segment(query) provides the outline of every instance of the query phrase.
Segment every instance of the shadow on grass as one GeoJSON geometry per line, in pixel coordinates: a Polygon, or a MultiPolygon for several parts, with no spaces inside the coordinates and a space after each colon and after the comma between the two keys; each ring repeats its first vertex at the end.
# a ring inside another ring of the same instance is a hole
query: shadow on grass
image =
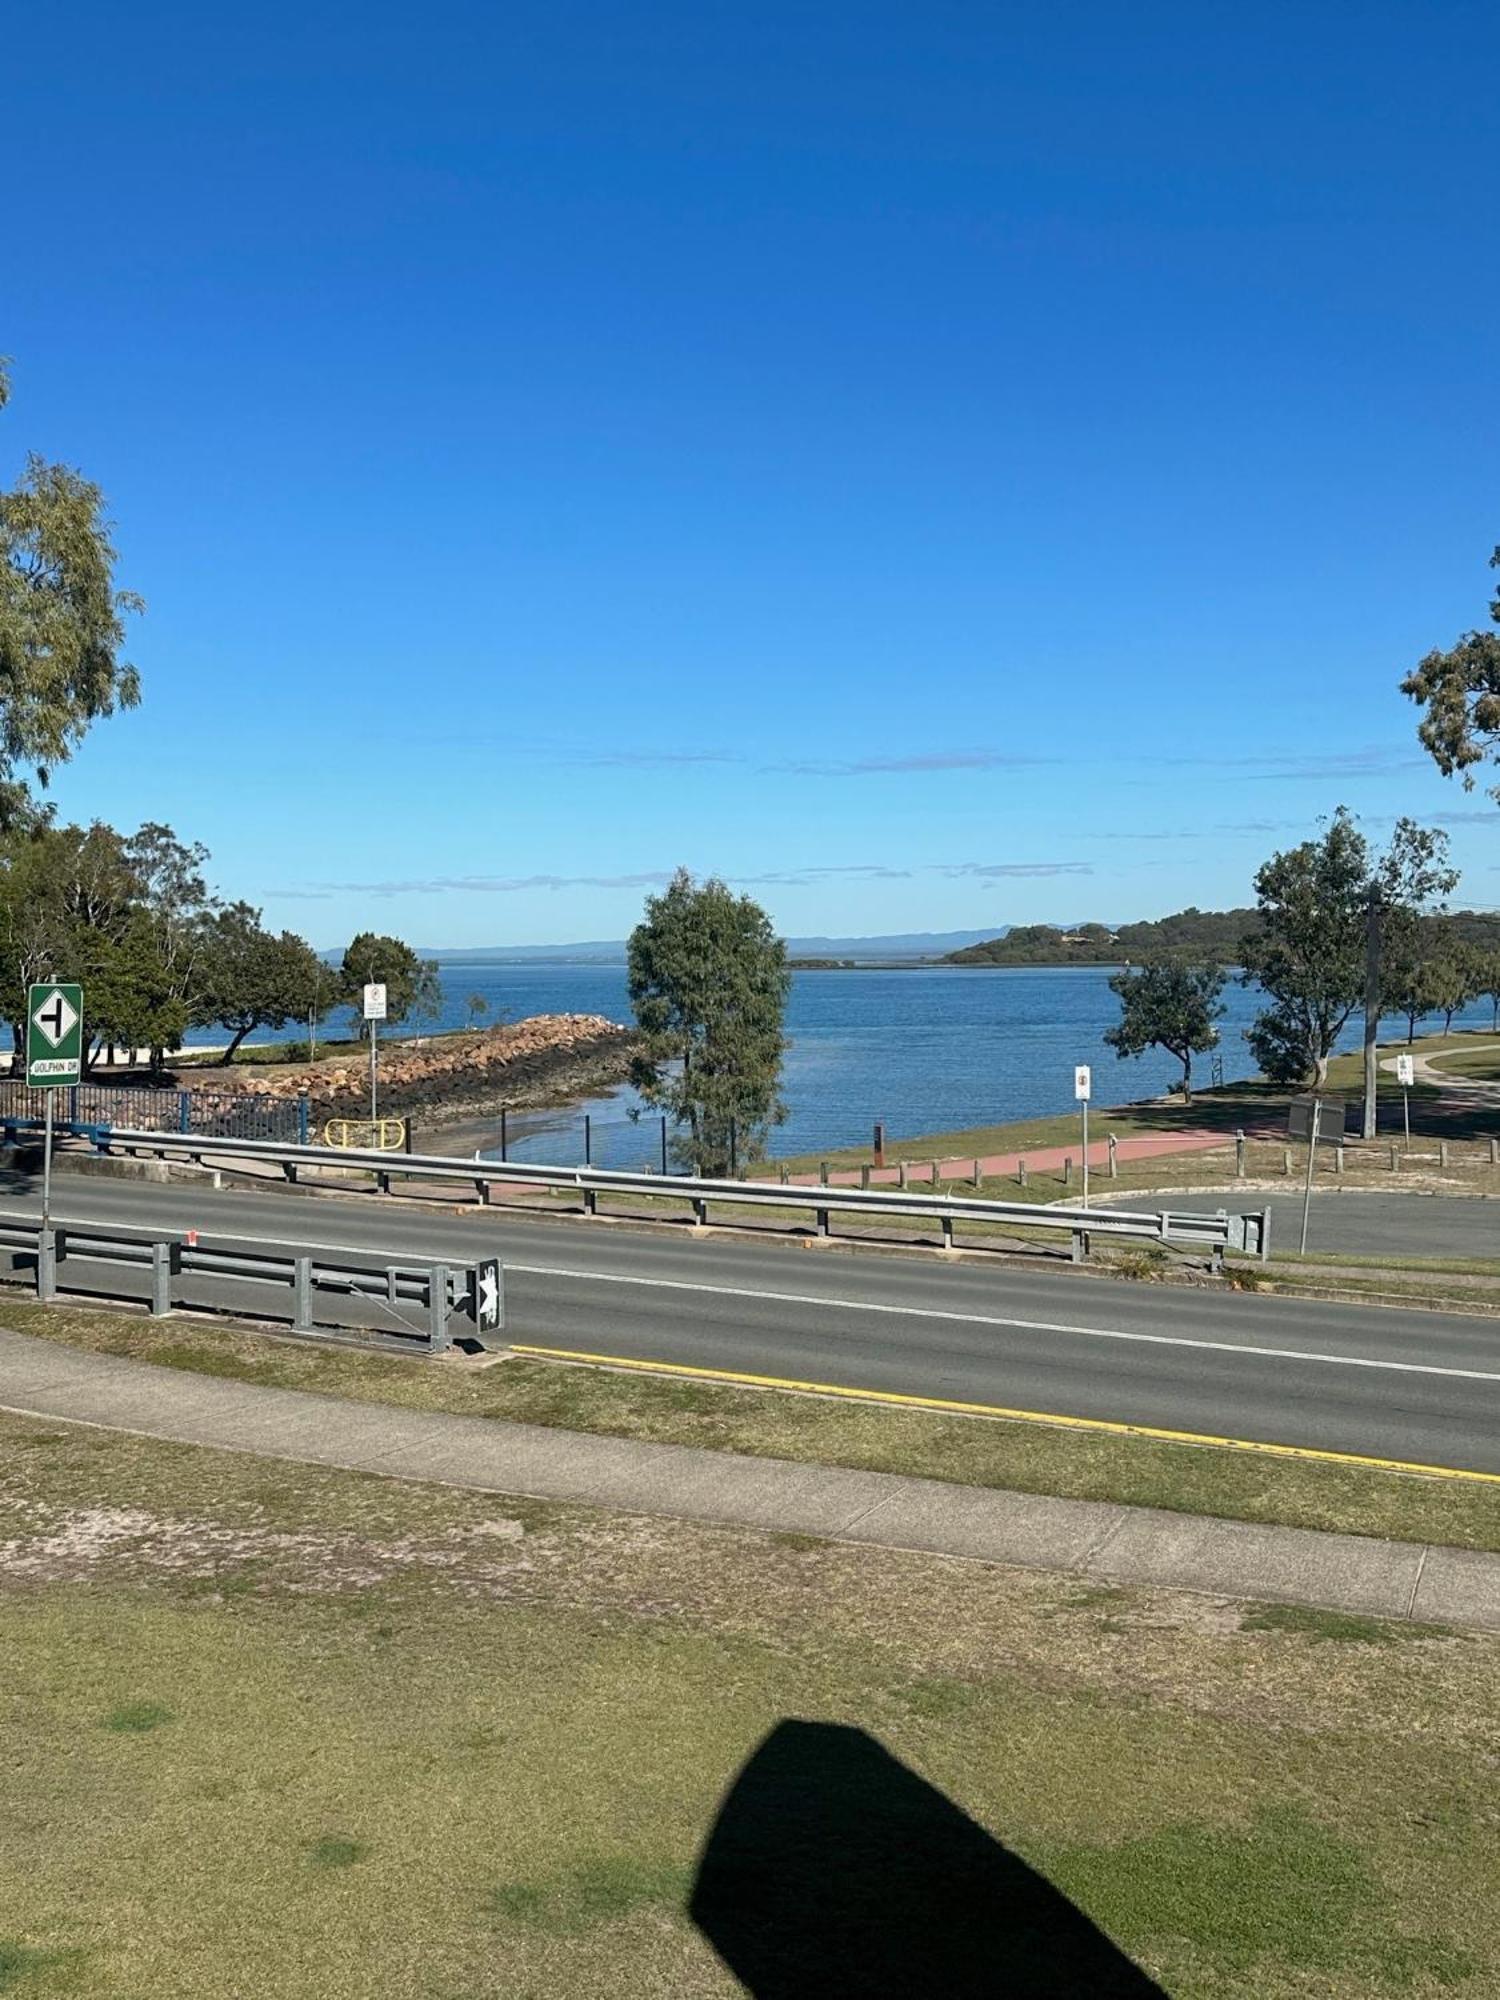
{"type": "Polygon", "coordinates": [[[1163,1992],[1059,1891],[861,1729],[789,1720],[779,1723],[742,1769],[721,1808],[703,1851],[688,1909],[695,1924],[755,2000],[944,1996],[952,2000],[1164,2000],[1163,1992]]]}

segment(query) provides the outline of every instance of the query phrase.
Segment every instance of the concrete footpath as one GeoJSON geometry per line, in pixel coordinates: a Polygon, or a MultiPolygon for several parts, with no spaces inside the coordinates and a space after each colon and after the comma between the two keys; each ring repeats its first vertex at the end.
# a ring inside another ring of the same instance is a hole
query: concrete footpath
{"type": "Polygon", "coordinates": [[[631,1441],[448,1414],[421,1412],[198,1375],[74,1349],[0,1328],[0,1408],[11,1414],[104,1427],[164,1440],[518,1496],[1075,1573],[1126,1584],[1176,1588],[1234,1598],[1293,1602],[1394,1619],[1500,1631],[1500,1555],[1250,1524],[1110,1504],[1050,1498],[893,1475],[631,1441]]]}

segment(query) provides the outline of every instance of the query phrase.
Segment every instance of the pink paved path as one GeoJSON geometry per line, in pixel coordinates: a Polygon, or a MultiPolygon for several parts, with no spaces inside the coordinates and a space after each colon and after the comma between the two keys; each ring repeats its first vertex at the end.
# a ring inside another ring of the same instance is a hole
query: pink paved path
{"type": "MultiPolygon", "coordinates": [[[[1122,1162],[1178,1153],[1200,1152],[1232,1145],[1232,1133],[1194,1128],[1170,1133],[1142,1134],[1119,1138],[1116,1155],[1122,1162]]],[[[1057,1172],[1068,1159],[1081,1166],[1082,1144],[1030,1148],[1022,1152],[978,1156],[983,1178],[1017,1176],[1023,1159],[1029,1172],[1057,1172]]],[[[908,1181],[917,1182],[932,1177],[949,1180],[972,1176],[975,1155],[951,1156],[936,1161],[914,1160],[908,1164],[908,1181]]],[[[899,1165],[869,1169],[871,1186],[899,1184],[899,1165]]],[[[863,1168],[830,1171],[830,1185],[858,1185],[861,1181],[863,1168]]],[[[1089,1144],[1090,1167],[1109,1165],[1108,1138],[1089,1144]]],[[[817,1173],[800,1173],[790,1177],[790,1185],[819,1185],[820,1179],[817,1173]]]]}

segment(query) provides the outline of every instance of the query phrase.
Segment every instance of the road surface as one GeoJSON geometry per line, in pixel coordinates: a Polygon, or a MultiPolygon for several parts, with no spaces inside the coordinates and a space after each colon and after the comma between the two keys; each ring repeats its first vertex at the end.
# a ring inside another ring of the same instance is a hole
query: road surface
{"type": "MultiPolygon", "coordinates": [[[[1500,1200],[1474,1196],[1314,1191],[1308,1239],[1309,1256],[1319,1253],[1456,1260],[1500,1259],[1500,1200]]],[[[1223,1208],[1232,1213],[1272,1209],[1272,1253],[1296,1252],[1300,1236],[1302,1196],[1251,1191],[1125,1197],[1111,1207],[1165,1206],[1175,1211],[1210,1212],[1223,1208]]]]}
{"type": "MultiPolygon", "coordinates": [[[[479,1211],[426,1213],[380,1201],[63,1178],[54,1190],[58,1220],[199,1231],[203,1242],[248,1238],[467,1262],[497,1252],[506,1263],[510,1339],[548,1347],[1110,1421],[1500,1473],[1500,1320],[1130,1283],[980,1263],[768,1244],[479,1211]]],[[[0,1199],[0,1213],[36,1213],[33,1195],[0,1199]]]]}

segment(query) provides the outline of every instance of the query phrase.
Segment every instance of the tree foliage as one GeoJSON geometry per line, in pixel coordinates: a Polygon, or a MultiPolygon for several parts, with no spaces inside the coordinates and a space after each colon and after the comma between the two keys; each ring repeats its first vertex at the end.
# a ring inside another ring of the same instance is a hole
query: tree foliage
{"type": "MultiPolygon", "coordinates": [[[[1401,683],[1401,690],[1426,709],[1418,730],[1419,737],[1445,776],[1460,775],[1466,788],[1473,789],[1473,766],[1500,757],[1500,632],[1475,630],[1463,635],[1451,649],[1430,651],[1401,683]]],[[[1500,628],[1500,594],[1499,590],[1489,604],[1492,623],[1500,628]]],[[[1500,549],[1497,545],[1489,565],[1500,570],[1500,549]]],[[[1500,797],[1499,786],[1491,788],[1493,796],[1500,797]]]]}
{"type": "MultiPolygon", "coordinates": [[[[16,486],[0,492],[0,813],[12,820],[23,810],[24,786],[17,774],[33,768],[44,786],[50,769],[67,760],[92,722],[140,699],[137,671],[122,656],[126,615],[145,608],[136,594],[115,588],[116,553],[100,489],[77,471],[31,453],[16,486]]],[[[0,362],[0,409],[8,402],[8,375],[0,362]]]]}
{"type": "Polygon", "coordinates": [[[1246,983],[1257,981],[1271,999],[1246,1036],[1262,1073],[1275,1082],[1323,1082],[1338,1037],[1363,996],[1367,921],[1372,899],[1379,905],[1393,951],[1403,950],[1423,904],[1448,892],[1456,878],[1446,862],[1446,835],[1399,819],[1388,850],[1375,856],[1347,808],[1339,807],[1322,836],[1272,856],[1254,878],[1262,925],[1244,940],[1240,954],[1246,983]]]}
{"type": "Polygon", "coordinates": [[[335,999],[332,973],[307,942],[290,931],[274,934],[265,929],[259,911],[243,901],[215,909],[205,924],[194,1013],[195,1024],[225,1026],[232,1034],[223,1059],[230,1063],[247,1035],[262,1027],[278,1030],[322,1013],[335,999]]]}
{"type": "Polygon", "coordinates": [[[1219,1038],[1215,1024],[1227,1012],[1220,999],[1228,976],[1221,966],[1168,959],[1114,975],[1108,984],[1121,1001],[1120,1024],[1105,1031],[1103,1038],[1121,1058],[1138,1057],[1154,1046],[1169,1052],[1183,1065],[1180,1086],[1184,1100],[1191,1102],[1193,1056],[1215,1047],[1219,1038]]]}
{"type": "Polygon", "coordinates": [[[344,952],[338,979],[338,999],[354,1008],[357,1037],[368,1038],[369,1026],[362,1016],[363,986],[382,982],[386,987],[387,1007],[386,1026],[392,1026],[411,1017],[434,1018],[441,1008],[441,988],[437,963],[422,959],[406,942],[387,935],[366,932],[357,935],[344,952]]]}
{"type": "Polygon", "coordinates": [[[646,1100],[664,1110],[679,1127],[678,1158],[701,1175],[724,1175],[737,1163],[762,1156],[770,1129],[786,1116],[779,1095],[784,1013],[790,985],[785,948],[762,907],[713,878],[697,885],[686,870],[679,870],[665,892],[647,899],[645,916],[627,942],[629,992],[643,1040],[631,1077],[646,1100]]]}

